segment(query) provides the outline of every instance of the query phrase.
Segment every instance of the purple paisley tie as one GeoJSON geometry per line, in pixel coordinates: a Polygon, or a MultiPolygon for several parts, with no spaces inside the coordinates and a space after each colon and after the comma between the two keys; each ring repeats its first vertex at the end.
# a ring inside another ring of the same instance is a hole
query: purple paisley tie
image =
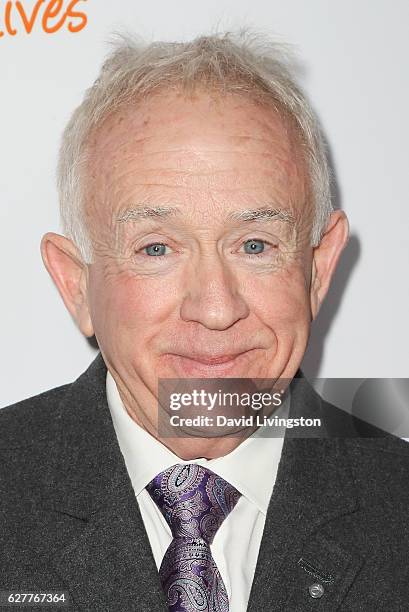
{"type": "Polygon", "coordinates": [[[219,476],[204,467],[194,464],[172,466],[154,478],[146,488],[169,524],[174,539],[169,546],[161,563],[159,574],[166,597],[170,612],[228,612],[229,608],[228,596],[221,576],[210,551],[210,546],[219,527],[234,507],[240,497],[240,493],[231,485],[219,476]]]}

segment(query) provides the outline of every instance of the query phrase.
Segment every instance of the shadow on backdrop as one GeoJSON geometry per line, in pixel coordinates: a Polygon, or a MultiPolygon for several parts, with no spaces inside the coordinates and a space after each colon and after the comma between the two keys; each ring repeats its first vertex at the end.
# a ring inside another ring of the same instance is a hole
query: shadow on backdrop
{"type": "MultiPolygon", "coordinates": [[[[301,367],[304,374],[310,379],[318,378],[320,374],[320,369],[325,353],[325,339],[335,319],[341,302],[345,297],[346,288],[359,259],[361,251],[359,237],[351,234],[349,240],[342,254],[327,294],[316,320],[312,324],[311,333],[307,349],[301,367]]],[[[332,152],[327,140],[325,137],[329,164],[332,176],[331,189],[331,198],[334,209],[342,209],[342,196],[337,177],[332,152]]]]}

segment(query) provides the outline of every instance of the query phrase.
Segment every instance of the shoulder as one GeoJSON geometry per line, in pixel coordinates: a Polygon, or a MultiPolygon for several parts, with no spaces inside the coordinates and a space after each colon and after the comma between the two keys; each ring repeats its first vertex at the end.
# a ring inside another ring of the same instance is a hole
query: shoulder
{"type": "Polygon", "coordinates": [[[407,486],[409,479],[409,443],[403,439],[383,430],[340,409],[333,405],[323,401],[323,409],[327,414],[331,414],[331,425],[333,432],[340,431],[341,435],[332,434],[337,440],[340,452],[346,455],[355,487],[362,504],[368,507],[382,507],[386,510],[389,506],[394,516],[399,514],[398,507],[409,507],[409,490],[407,486]]]}
{"type": "Polygon", "coordinates": [[[24,507],[31,508],[41,490],[41,483],[53,457],[52,443],[54,439],[60,412],[59,407],[65,395],[72,385],[68,384],[47,391],[4,408],[0,409],[0,507],[5,513],[7,508],[7,521],[13,520],[11,510],[18,517],[24,507]]]}
{"type": "Polygon", "coordinates": [[[406,516],[409,503],[409,489],[407,485],[409,478],[409,442],[390,434],[382,437],[362,438],[350,438],[343,440],[345,450],[349,458],[349,462],[355,485],[361,500],[365,500],[367,507],[389,507],[395,516],[399,514],[398,508],[402,508],[406,516]]]}
{"type": "Polygon", "coordinates": [[[34,442],[46,437],[50,424],[54,417],[58,406],[71,386],[71,383],[48,390],[37,395],[0,409],[0,450],[5,449],[10,449],[22,446],[30,445],[34,442]]]}
{"type": "Polygon", "coordinates": [[[322,423],[322,428],[315,434],[308,435],[305,444],[313,449],[312,438],[317,437],[316,443],[322,452],[322,462],[327,460],[327,452],[335,448],[338,466],[344,465],[355,483],[358,495],[367,505],[376,504],[399,503],[409,504],[409,489],[407,485],[409,478],[409,443],[403,439],[368,422],[324,400],[305,379],[296,381],[295,398],[295,414],[318,418],[322,423]]]}
{"type": "Polygon", "coordinates": [[[396,462],[398,461],[397,457],[401,457],[404,464],[409,458],[409,443],[403,439],[397,436],[351,414],[328,402],[321,400],[321,414],[325,416],[330,438],[343,438],[348,449],[354,450],[355,454],[368,457],[372,462],[375,461],[379,464],[383,462],[387,462],[392,459],[396,462]]]}
{"type": "Polygon", "coordinates": [[[70,411],[83,402],[87,404],[93,401],[92,391],[98,390],[101,394],[105,392],[106,367],[100,352],[87,369],[75,381],[49,390],[9,406],[0,409],[0,452],[3,450],[37,446],[51,441],[52,437],[59,426],[65,411],[70,411]]]}

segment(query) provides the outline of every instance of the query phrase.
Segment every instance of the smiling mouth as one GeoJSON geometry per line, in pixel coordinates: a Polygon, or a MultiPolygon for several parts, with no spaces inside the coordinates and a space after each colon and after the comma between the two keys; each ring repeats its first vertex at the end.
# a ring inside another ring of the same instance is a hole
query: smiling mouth
{"type": "Polygon", "coordinates": [[[242,358],[246,356],[255,349],[250,349],[239,353],[219,355],[219,356],[190,355],[170,354],[169,356],[176,367],[176,369],[185,375],[190,375],[194,377],[194,375],[221,375],[226,374],[242,363],[242,358]]]}
{"type": "Polygon", "coordinates": [[[194,357],[181,355],[181,357],[206,365],[214,365],[226,363],[231,362],[243,353],[239,353],[233,354],[224,355],[217,357],[200,357],[202,356],[194,357]]]}

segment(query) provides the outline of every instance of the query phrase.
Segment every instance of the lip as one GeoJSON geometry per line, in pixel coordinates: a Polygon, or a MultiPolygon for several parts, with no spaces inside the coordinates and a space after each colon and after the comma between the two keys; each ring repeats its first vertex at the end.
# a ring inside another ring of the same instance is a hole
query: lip
{"type": "Polygon", "coordinates": [[[196,356],[180,355],[182,357],[201,364],[210,365],[226,363],[232,361],[242,354],[247,351],[243,351],[242,353],[231,354],[227,354],[215,357],[196,356]]]}
{"type": "Polygon", "coordinates": [[[197,377],[215,377],[226,376],[241,365],[245,361],[245,357],[255,349],[251,349],[234,354],[226,354],[215,356],[193,355],[189,355],[172,354],[168,355],[174,367],[180,376],[197,377]]]}

